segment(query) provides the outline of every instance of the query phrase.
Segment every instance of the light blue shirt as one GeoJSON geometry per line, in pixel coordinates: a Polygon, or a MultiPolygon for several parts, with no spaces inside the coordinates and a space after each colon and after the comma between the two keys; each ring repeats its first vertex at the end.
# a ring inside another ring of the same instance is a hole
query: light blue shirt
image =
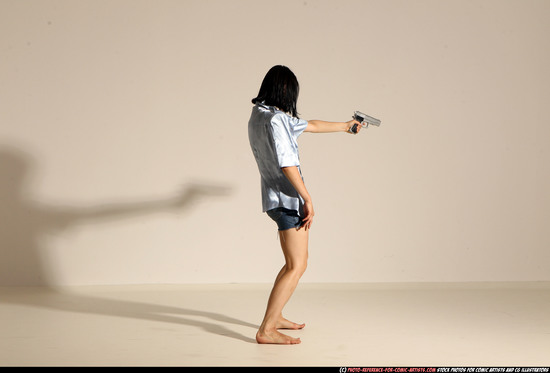
{"type": "Polygon", "coordinates": [[[307,126],[308,122],[291,116],[275,108],[261,104],[257,104],[253,107],[248,126],[248,132],[250,145],[258,166],[261,177],[262,207],[264,212],[278,207],[283,207],[288,209],[297,210],[299,215],[303,215],[303,200],[282,171],[282,167],[297,166],[301,174],[297,139],[307,126]]]}

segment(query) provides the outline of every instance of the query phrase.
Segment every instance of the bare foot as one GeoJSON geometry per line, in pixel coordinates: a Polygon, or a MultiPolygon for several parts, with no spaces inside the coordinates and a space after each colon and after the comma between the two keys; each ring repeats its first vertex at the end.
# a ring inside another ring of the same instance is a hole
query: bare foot
{"type": "Polygon", "coordinates": [[[298,324],[290,321],[281,316],[282,317],[278,320],[276,328],[279,329],[291,329],[296,330],[301,329],[305,327],[305,324],[298,324]]]}
{"type": "Polygon", "coordinates": [[[256,335],[256,341],[260,344],[297,344],[301,343],[300,338],[295,338],[285,335],[281,333],[276,330],[268,331],[261,331],[259,330],[256,335]]]}

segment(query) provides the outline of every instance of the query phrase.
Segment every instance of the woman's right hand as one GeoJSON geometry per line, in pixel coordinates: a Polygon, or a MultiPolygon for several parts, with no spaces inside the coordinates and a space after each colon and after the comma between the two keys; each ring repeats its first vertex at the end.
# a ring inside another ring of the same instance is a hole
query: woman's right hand
{"type": "Polygon", "coordinates": [[[314,214],[313,204],[312,204],[311,200],[304,202],[303,210],[305,215],[302,221],[302,224],[299,229],[304,228],[306,231],[311,228],[312,223],[314,214]]]}
{"type": "Polygon", "coordinates": [[[362,127],[363,127],[361,123],[361,122],[358,121],[354,119],[351,120],[347,122],[346,123],[346,132],[352,134],[358,134],[362,127]],[[357,125],[356,130],[356,132],[352,132],[352,130],[351,130],[354,125],[357,125]]]}

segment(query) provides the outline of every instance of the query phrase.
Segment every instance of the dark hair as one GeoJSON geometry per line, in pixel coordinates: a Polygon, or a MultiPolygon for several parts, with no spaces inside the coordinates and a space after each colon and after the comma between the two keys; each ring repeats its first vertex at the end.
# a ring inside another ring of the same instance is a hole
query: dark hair
{"type": "Polygon", "coordinates": [[[299,93],[299,85],[296,76],[288,67],[280,65],[276,65],[269,70],[263,80],[257,97],[252,99],[252,104],[261,103],[270,106],[274,106],[283,111],[290,114],[298,119],[298,115],[296,106],[299,93]]]}

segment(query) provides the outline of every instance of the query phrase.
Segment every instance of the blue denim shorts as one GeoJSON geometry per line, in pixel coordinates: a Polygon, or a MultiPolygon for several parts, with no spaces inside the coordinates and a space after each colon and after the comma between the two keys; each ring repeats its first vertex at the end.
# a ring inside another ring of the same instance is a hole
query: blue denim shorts
{"type": "Polygon", "coordinates": [[[297,210],[292,210],[280,207],[266,211],[267,215],[276,222],[278,226],[279,231],[285,230],[293,228],[299,228],[302,224],[302,218],[298,214],[297,210]]]}

